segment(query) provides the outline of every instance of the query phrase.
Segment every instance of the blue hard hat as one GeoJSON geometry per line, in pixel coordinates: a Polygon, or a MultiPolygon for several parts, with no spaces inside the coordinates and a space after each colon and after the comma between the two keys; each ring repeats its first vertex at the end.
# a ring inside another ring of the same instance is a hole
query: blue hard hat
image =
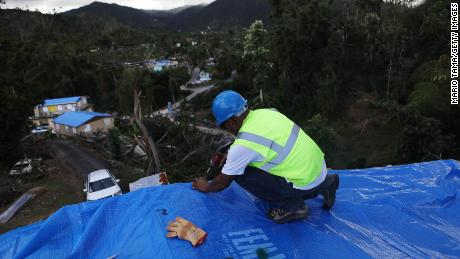
{"type": "Polygon", "coordinates": [[[227,120],[233,116],[238,116],[247,109],[247,100],[243,98],[240,94],[232,90],[227,90],[222,92],[216,96],[212,103],[212,112],[216,121],[216,125],[220,125],[227,120]]]}

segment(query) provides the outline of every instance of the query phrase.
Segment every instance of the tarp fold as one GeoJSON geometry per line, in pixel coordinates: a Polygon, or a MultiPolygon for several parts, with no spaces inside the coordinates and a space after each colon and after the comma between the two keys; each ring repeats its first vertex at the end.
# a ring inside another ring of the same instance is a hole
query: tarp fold
{"type": "Polygon", "coordinates": [[[256,249],[262,249],[272,258],[365,258],[369,257],[386,258],[406,257],[423,258],[431,257],[444,258],[460,258],[460,204],[458,200],[460,187],[460,162],[453,160],[443,160],[423,163],[356,170],[345,170],[329,171],[341,175],[341,184],[334,208],[330,211],[323,210],[321,197],[306,201],[311,213],[307,219],[293,223],[277,225],[266,218],[265,212],[269,205],[259,200],[254,200],[236,184],[219,193],[205,194],[193,190],[190,183],[168,185],[143,189],[117,197],[63,207],[46,220],[14,230],[0,236],[0,258],[105,258],[116,255],[121,258],[256,258],[256,249]],[[185,217],[208,232],[208,238],[203,245],[193,248],[190,243],[182,240],[166,238],[166,225],[177,216],[185,217]]]}

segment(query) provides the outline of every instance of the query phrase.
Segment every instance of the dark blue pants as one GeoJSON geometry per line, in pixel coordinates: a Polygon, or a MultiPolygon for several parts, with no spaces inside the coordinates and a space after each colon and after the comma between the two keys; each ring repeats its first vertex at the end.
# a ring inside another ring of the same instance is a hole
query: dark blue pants
{"type": "Polygon", "coordinates": [[[236,182],[242,187],[260,199],[273,203],[280,204],[280,207],[290,210],[298,210],[303,208],[305,199],[310,199],[318,196],[318,190],[323,186],[324,182],[318,186],[310,190],[301,190],[293,188],[293,184],[286,181],[285,178],[270,174],[258,168],[247,166],[244,174],[236,177],[236,182]]]}

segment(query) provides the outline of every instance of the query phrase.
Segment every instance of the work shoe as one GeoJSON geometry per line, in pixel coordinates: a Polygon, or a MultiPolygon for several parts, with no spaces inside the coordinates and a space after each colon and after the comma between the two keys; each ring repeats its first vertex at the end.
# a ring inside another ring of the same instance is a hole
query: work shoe
{"type": "Polygon", "coordinates": [[[305,206],[303,209],[292,211],[282,208],[280,208],[270,209],[267,214],[268,218],[269,218],[276,223],[281,224],[291,221],[299,219],[302,219],[307,217],[309,213],[308,208],[305,206]]]}
{"type": "Polygon", "coordinates": [[[324,184],[319,190],[319,194],[321,194],[322,195],[324,199],[323,206],[324,209],[329,210],[331,209],[335,202],[336,194],[336,190],[338,189],[339,185],[339,176],[336,174],[332,174],[327,176],[324,183],[324,184]]]}

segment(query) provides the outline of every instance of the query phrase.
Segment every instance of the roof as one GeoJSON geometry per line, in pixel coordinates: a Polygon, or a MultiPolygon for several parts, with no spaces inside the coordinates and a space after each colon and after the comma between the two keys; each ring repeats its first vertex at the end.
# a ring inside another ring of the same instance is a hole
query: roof
{"type": "Polygon", "coordinates": [[[160,60],[156,62],[156,65],[161,66],[167,66],[171,65],[172,62],[168,60],[160,60]]]}
{"type": "Polygon", "coordinates": [[[78,127],[93,119],[97,117],[111,117],[111,115],[106,113],[91,112],[77,111],[71,111],[63,114],[55,118],[54,121],[55,123],[73,127],[78,127]]]}
{"type": "Polygon", "coordinates": [[[256,251],[261,248],[272,258],[460,258],[459,228],[460,201],[458,193],[460,186],[460,162],[453,160],[441,160],[423,163],[353,170],[332,170],[328,173],[339,173],[341,180],[336,202],[331,211],[322,210],[322,197],[306,201],[310,214],[307,219],[286,224],[276,224],[267,219],[265,213],[269,205],[248,195],[241,187],[234,183],[222,192],[206,194],[193,190],[190,183],[174,184],[148,188],[106,199],[66,206],[60,209],[45,220],[0,235],[0,258],[68,258],[107,258],[115,255],[119,258],[257,258],[256,251]],[[178,215],[194,223],[208,233],[207,239],[200,247],[192,247],[190,243],[179,239],[166,237],[166,227],[178,215]]]}
{"type": "Polygon", "coordinates": [[[76,96],[74,97],[69,97],[53,99],[48,99],[44,100],[44,104],[45,106],[54,105],[63,104],[74,103],[78,102],[81,98],[80,96],[76,96]]]}

